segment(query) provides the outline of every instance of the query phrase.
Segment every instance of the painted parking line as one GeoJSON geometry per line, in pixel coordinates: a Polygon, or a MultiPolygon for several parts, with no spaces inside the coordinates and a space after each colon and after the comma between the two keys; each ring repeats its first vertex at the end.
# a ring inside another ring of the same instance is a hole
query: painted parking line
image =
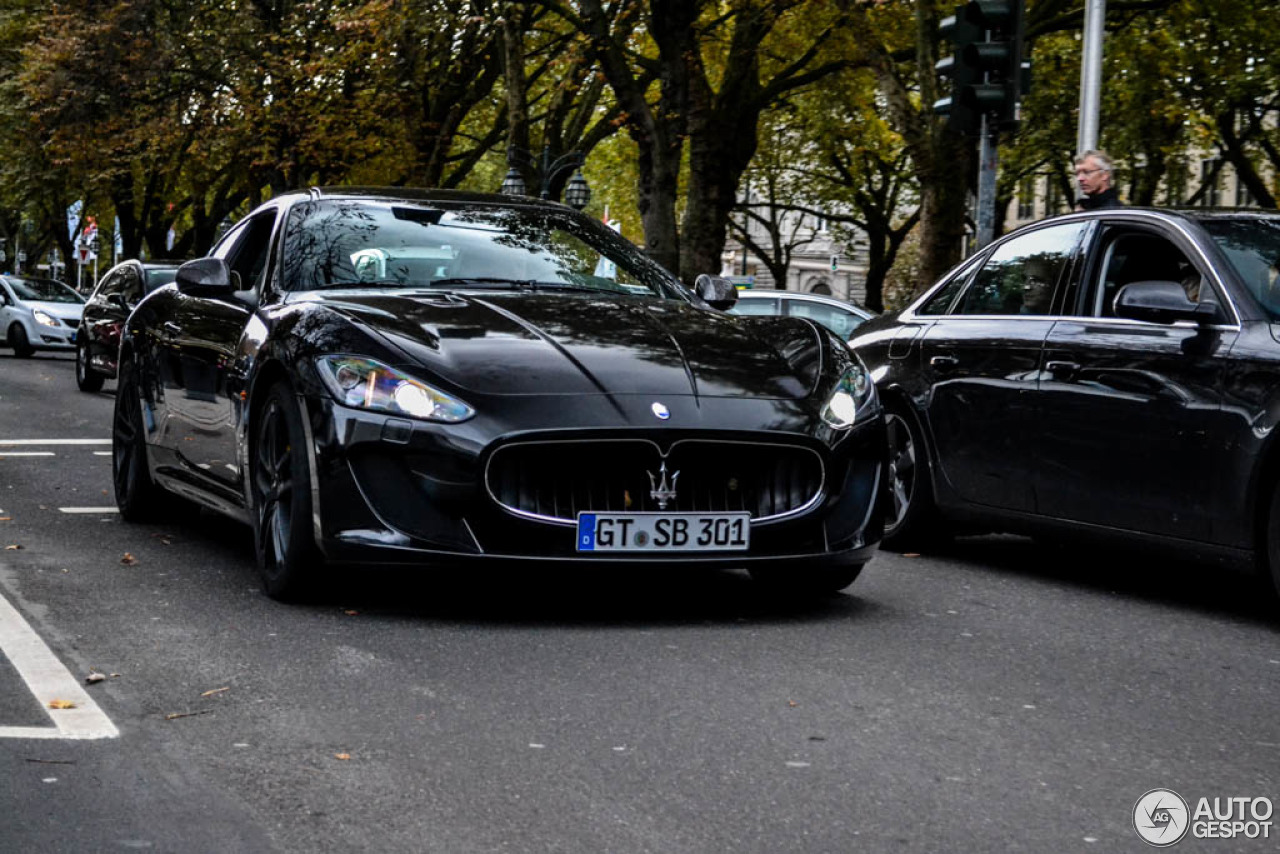
{"type": "Polygon", "coordinates": [[[111,445],[111,439],[32,439],[10,440],[0,439],[0,447],[34,446],[51,445],[61,446],[66,445],[111,445]]]}
{"type": "Polygon", "coordinates": [[[56,456],[55,452],[29,451],[12,452],[0,451],[0,458],[21,457],[51,457],[56,456]]]}
{"type": "Polygon", "coordinates": [[[102,506],[100,507],[59,507],[58,510],[63,513],[70,514],[94,514],[119,513],[118,508],[114,506],[102,506]]]}
{"type": "Polygon", "coordinates": [[[0,727],[0,738],[55,739],[87,740],[119,737],[119,732],[116,727],[22,616],[4,597],[0,596],[0,653],[7,657],[54,724],[50,727],[0,727]],[[50,709],[49,704],[55,700],[68,701],[74,708],[50,709]]]}

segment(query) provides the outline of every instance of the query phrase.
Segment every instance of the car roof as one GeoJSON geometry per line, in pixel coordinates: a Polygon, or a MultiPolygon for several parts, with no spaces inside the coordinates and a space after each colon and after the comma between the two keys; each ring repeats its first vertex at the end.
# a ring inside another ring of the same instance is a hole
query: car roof
{"type": "Polygon", "coordinates": [[[850,309],[861,312],[868,312],[865,308],[854,303],[831,296],[795,291],[762,289],[758,290],[747,289],[739,291],[739,298],[771,298],[780,297],[788,299],[795,299],[826,303],[836,306],[850,309]]]}
{"type": "Polygon", "coordinates": [[[403,201],[423,203],[440,203],[459,206],[468,205],[550,209],[578,213],[574,209],[561,203],[524,196],[451,190],[396,187],[342,186],[322,186],[303,191],[284,194],[272,200],[330,199],[384,201],[403,201]]]}

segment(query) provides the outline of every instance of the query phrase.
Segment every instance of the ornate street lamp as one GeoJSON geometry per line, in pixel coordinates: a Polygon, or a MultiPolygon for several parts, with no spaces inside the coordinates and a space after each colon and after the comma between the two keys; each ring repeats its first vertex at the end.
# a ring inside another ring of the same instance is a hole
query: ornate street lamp
{"type": "Polygon", "coordinates": [[[544,146],[540,157],[535,158],[530,152],[515,146],[509,146],[507,156],[510,168],[500,188],[501,193],[509,195],[526,195],[527,189],[519,165],[534,173],[541,186],[539,197],[544,200],[552,200],[552,186],[557,179],[568,170],[578,170],[566,187],[564,202],[581,211],[589,201],[591,194],[590,189],[580,170],[586,156],[580,152],[570,152],[552,160],[550,146],[544,146]]]}

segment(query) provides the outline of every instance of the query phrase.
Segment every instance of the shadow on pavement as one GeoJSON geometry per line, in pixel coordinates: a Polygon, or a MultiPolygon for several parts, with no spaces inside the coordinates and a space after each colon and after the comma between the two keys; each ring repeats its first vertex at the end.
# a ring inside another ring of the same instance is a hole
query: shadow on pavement
{"type": "Polygon", "coordinates": [[[1011,574],[1148,602],[1225,615],[1280,627],[1280,602],[1263,579],[1239,567],[1209,562],[1192,561],[1161,553],[1093,544],[1043,540],[1010,535],[959,537],[927,554],[967,565],[973,570],[1011,574]]]}

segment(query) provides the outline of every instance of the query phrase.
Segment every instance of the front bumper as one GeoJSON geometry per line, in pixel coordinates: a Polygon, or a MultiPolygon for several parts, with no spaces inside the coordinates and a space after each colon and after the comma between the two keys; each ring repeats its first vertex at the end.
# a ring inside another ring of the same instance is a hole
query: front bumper
{"type": "MultiPolygon", "coordinates": [[[[784,564],[791,566],[865,563],[874,554],[883,531],[886,448],[883,420],[875,413],[838,437],[818,438],[818,430],[777,431],[779,401],[715,401],[702,406],[724,410],[704,417],[698,426],[656,429],[591,417],[589,426],[574,423],[572,407],[547,406],[531,400],[510,402],[501,421],[480,418],[458,425],[441,425],[396,418],[339,406],[327,399],[303,399],[313,439],[313,480],[317,542],[327,559],[336,563],[421,564],[477,561],[515,564],[552,560],[559,564],[649,567],[681,565],[720,568],[784,564]],[[576,552],[576,530],[571,521],[527,518],[501,506],[486,485],[486,465],[496,448],[536,439],[558,441],[634,440],[639,437],[667,444],[679,438],[746,443],[799,443],[821,455],[825,476],[820,495],[800,512],[782,518],[752,523],[749,552],[681,552],[605,555],[576,552]],[[538,424],[538,431],[515,429],[520,422],[538,424]],[[743,430],[741,424],[767,424],[769,429],[743,430]]],[[[796,407],[795,425],[804,425],[808,416],[796,407]]]]}

